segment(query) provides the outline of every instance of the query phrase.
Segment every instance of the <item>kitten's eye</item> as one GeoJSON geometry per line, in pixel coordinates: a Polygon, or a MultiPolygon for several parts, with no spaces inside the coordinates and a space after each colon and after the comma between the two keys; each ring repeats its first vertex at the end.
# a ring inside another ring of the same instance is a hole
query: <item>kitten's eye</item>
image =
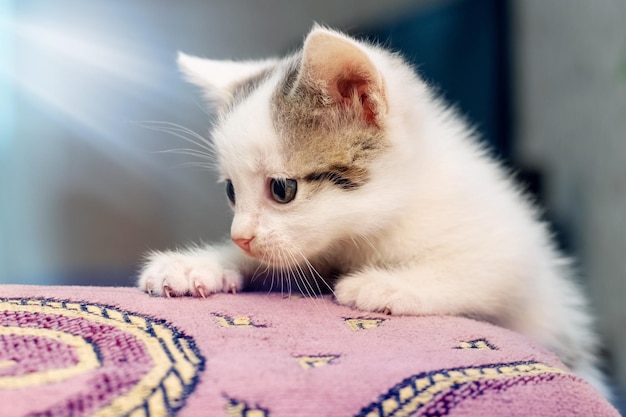
{"type": "Polygon", "coordinates": [[[228,198],[232,204],[235,204],[235,190],[231,180],[226,180],[226,191],[228,198]]]}
{"type": "Polygon", "coordinates": [[[270,184],[270,188],[273,199],[277,202],[283,204],[289,203],[295,198],[297,190],[297,181],[292,179],[271,179],[270,184]]]}

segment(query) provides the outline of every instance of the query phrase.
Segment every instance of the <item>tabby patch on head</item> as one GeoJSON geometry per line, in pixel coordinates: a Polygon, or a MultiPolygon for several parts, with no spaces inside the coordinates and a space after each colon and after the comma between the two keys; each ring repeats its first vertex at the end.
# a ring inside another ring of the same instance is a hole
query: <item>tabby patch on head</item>
{"type": "Polygon", "coordinates": [[[310,182],[327,182],[345,190],[353,190],[365,184],[369,178],[369,166],[374,159],[389,146],[384,134],[384,119],[386,107],[382,78],[367,56],[354,41],[326,31],[317,31],[308,37],[302,52],[287,59],[283,66],[283,78],[273,96],[271,109],[274,127],[280,138],[291,172],[300,172],[300,177],[310,182]]]}
{"type": "Polygon", "coordinates": [[[203,87],[204,97],[223,119],[253,94],[264,83],[274,80],[278,82],[271,100],[270,109],[273,127],[277,134],[285,164],[285,171],[307,182],[333,185],[343,190],[354,190],[367,183],[370,178],[371,163],[390,146],[385,134],[385,120],[387,108],[383,78],[359,43],[339,33],[317,28],[307,38],[301,51],[282,60],[244,61],[238,62],[200,59],[183,54],[179,54],[179,64],[188,80],[203,87]]]}
{"type": "Polygon", "coordinates": [[[232,89],[232,98],[228,104],[228,110],[233,108],[243,101],[264,82],[270,78],[274,70],[274,67],[269,67],[262,70],[258,73],[251,76],[235,84],[232,89]]]}

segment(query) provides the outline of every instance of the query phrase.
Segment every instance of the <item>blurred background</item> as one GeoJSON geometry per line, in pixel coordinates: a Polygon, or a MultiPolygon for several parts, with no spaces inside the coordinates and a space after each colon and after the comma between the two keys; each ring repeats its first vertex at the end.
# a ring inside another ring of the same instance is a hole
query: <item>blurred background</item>
{"type": "Polygon", "coordinates": [[[211,172],[184,166],[191,158],[161,151],[189,146],[181,137],[141,127],[150,121],[176,123],[206,136],[208,120],[196,90],[181,80],[175,65],[176,51],[215,58],[244,59],[280,55],[297,48],[314,21],[375,40],[402,52],[477,128],[544,206],[563,249],[578,258],[583,284],[589,292],[606,349],[607,370],[623,388],[626,382],[626,139],[626,0],[411,0],[221,1],[89,0],[1,0],[0,5],[0,283],[47,284],[132,285],[141,253],[194,241],[219,239],[228,235],[230,216],[222,189],[211,172]]]}

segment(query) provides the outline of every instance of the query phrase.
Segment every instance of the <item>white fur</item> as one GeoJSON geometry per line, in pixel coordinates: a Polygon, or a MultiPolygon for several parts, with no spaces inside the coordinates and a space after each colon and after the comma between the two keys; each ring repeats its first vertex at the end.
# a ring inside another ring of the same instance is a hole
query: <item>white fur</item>
{"type": "Polygon", "coordinates": [[[239,81],[241,81],[261,71],[270,67],[276,63],[276,59],[269,59],[257,61],[234,61],[212,60],[191,56],[179,51],[177,62],[187,81],[199,86],[203,87],[204,98],[211,104],[219,105],[226,102],[231,99],[230,89],[239,81]]]}
{"type": "MultiPolygon", "coordinates": [[[[358,190],[348,192],[330,187],[316,193],[309,185],[299,183],[298,198],[288,205],[277,205],[267,196],[267,178],[290,176],[271,119],[270,98],[281,76],[280,71],[219,121],[212,137],[218,151],[221,178],[232,180],[238,196],[231,230],[233,237],[254,237],[257,258],[251,258],[231,245],[178,252],[152,253],[141,275],[138,286],[161,294],[165,284],[177,293],[197,295],[197,284],[213,292],[245,286],[244,277],[269,271],[273,281],[284,267],[311,292],[304,277],[316,275],[305,259],[321,272],[337,267],[344,272],[333,289],[337,302],[367,311],[390,311],[394,314],[438,314],[467,315],[489,320],[532,337],[554,351],[579,374],[607,395],[608,391],[596,366],[596,340],[584,298],[572,279],[572,268],[555,248],[546,225],[540,221],[537,210],[475,139],[473,133],[458,116],[433,96],[427,86],[398,58],[378,48],[316,26],[309,37],[322,32],[351,43],[370,59],[384,81],[387,106],[384,127],[392,148],[371,165],[371,180],[358,190]]],[[[228,89],[238,80],[276,64],[276,60],[250,64],[209,62],[181,54],[179,60],[189,79],[203,88],[206,96],[225,103],[230,97],[228,89]]]]}

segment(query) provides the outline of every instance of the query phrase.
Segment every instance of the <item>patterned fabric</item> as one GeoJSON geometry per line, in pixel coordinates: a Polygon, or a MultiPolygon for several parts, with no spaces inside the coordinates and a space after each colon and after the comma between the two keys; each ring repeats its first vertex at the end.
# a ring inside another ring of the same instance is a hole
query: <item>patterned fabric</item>
{"type": "Polygon", "coordinates": [[[131,288],[113,288],[0,286],[0,416],[214,416],[243,417],[341,416],[383,417],[418,416],[514,416],[543,415],[615,416],[619,415],[592,387],[573,375],[552,355],[521,336],[485,323],[454,317],[393,317],[359,312],[334,304],[331,299],[287,298],[274,294],[220,294],[204,299],[179,298],[175,299],[151,298],[131,288]]]}
{"type": "Polygon", "coordinates": [[[80,379],[82,383],[64,397],[57,396],[49,407],[37,410],[33,415],[64,416],[70,409],[73,416],[99,415],[162,415],[173,414],[184,405],[184,400],[196,386],[198,373],[204,369],[204,359],[196,348],[194,342],[166,323],[105,305],[37,298],[0,299],[0,388],[8,392],[20,387],[32,397],[44,396],[51,386],[65,387],[74,379],[80,379]]]}

